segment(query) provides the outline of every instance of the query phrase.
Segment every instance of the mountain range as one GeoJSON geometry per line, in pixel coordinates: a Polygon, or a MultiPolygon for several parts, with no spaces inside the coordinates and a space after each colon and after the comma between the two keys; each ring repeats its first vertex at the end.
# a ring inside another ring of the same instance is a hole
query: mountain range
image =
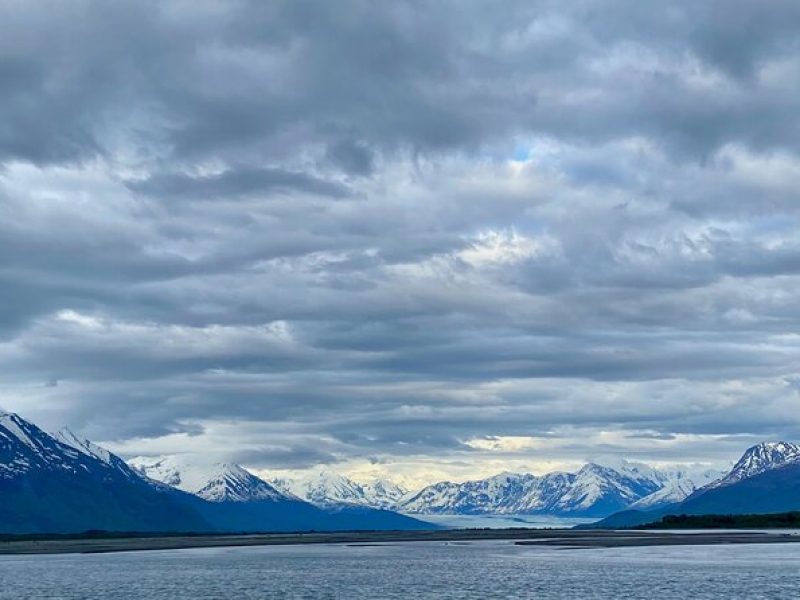
{"type": "Polygon", "coordinates": [[[180,531],[187,532],[321,531],[395,529],[431,529],[433,525],[390,511],[364,506],[337,506],[323,508],[282,492],[238,465],[215,464],[202,468],[171,458],[132,461],[132,466],[109,451],[64,429],[51,435],[14,413],[0,412],[0,533],[47,533],[80,532],[93,529],[148,532],[180,531]]]}
{"type": "Polygon", "coordinates": [[[631,527],[655,522],[667,515],[748,514],[760,514],[790,512],[800,509],[800,446],[786,442],[760,443],[748,449],[728,473],[691,493],[684,499],[654,508],[633,505],[628,509],[613,514],[597,522],[593,526],[606,528],[631,527]]]}
{"type": "Polygon", "coordinates": [[[700,468],[681,468],[657,469],[644,464],[625,461],[605,461],[589,463],[576,472],[554,472],[541,475],[526,473],[503,473],[483,479],[463,482],[438,482],[411,493],[384,480],[363,485],[335,472],[323,471],[295,478],[272,479],[271,483],[277,488],[321,506],[349,503],[365,506],[378,506],[413,515],[514,515],[542,515],[601,519],[598,526],[628,526],[657,520],[666,514],[757,513],[800,510],[800,446],[786,442],[761,443],[748,449],[729,472],[700,468]],[[384,490],[376,496],[375,489],[384,490]]]}
{"type": "Polygon", "coordinates": [[[800,446],[786,442],[763,443],[748,449],[729,472],[679,468],[661,469],[626,461],[589,462],[576,472],[554,472],[542,475],[527,473],[502,473],[488,478],[464,482],[438,482],[413,492],[384,479],[361,483],[329,470],[267,480],[236,464],[208,462],[202,465],[179,456],[135,457],[128,462],[65,428],[51,435],[13,413],[0,413],[0,533],[77,532],[93,529],[136,531],[231,532],[433,528],[424,515],[546,515],[600,519],[595,525],[602,527],[630,526],[656,521],[667,514],[756,513],[800,511],[800,446]]]}
{"type": "Polygon", "coordinates": [[[295,495],[319,506],[331,506],[347,504],[385,509],[396,509],[401,507],[403,498],[408,494],[408,490],[401,486],[385,479],[375,479],[366,483],[359,483],[341,474],[328,470],[320,470],[290,478],[274,478],[269,480],[271,484],[285,493],[295,495]]]}
{"type": "Polygon", "coordinates": [[[320,471],[295,478],[276,478],[269,481],[277,488],[320,506],[348,503],[396,510],[407,514],[440,515],[538,514],[570,517],[602,517],[637,504],[653,508],[683,499],[700,487],[724,474],[718,471],[682,469],[658,470],[641,463],[614,461],[603,464],[588,463],[576,473],[554,472],[539,476],[528,473],[502,473],[488,478],[459,483],[446,481],[433,484],[412,492],[385,480],[376,480],[363,485],[332,471],[320,471]]]}

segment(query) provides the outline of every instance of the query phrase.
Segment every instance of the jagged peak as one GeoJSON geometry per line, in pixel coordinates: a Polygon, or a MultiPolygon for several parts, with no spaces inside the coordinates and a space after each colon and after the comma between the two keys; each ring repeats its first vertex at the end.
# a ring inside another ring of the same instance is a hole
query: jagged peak
{"type": "Polygon", "coordinates": [[[800,445],[783,441],[774,441],[770,442],[762,442],[751,447],[746,450],[727,475],[706,487],[721,487],[758,475],[767,471],[785,466],[789,464],[800,462],[800,445]]]}
{"type": "Polygon", "coordinates": [[[53,441],[47,442],[49,435],[42,431],[35,425],[21,417],[17,414],[12,412],[4,412],[0,417],[0,426],[7,432],[5,436],[11,436],[29,448],[38,452],[45,446],[53,441]]]}
{"type": "Polygon", "coordinates": [[[768,442],[762,442],[750,447],[745,451],[744,455],[768,452],[773,453],[792,454],[796,454],[800,452],[800,445],[791,442],[781,441],[770,441],[768,442]]]}
{"type": "Polygon", "coordinates": [[[738,468],[748,468],[781,464],[788,462],[792,462],[800,458],[800,445],[789,442],[781,441],[774,442],[764,442],[754,445],[747,449],[734,467],[734,471],[738,468]]]}
{"type": "Polygon", "coordinates": [[[116,457],[111,452],[83,437],[76,434],[68,427],[64,426],[59,430],[51,434],[54,439],[84,454],[95,458],[109,465],[116,457]]]}
{"type": "Polygon", "coordinates": [[[196,495],[210,501],[236,501],[285,499],[287,496],[265,481],[238,464],[229,462],[209,462],[200,464],[187,457],[166,455],[168,456],[136,457],[129,460],[128,464],[139,473],[149,478],[196,495]]]}

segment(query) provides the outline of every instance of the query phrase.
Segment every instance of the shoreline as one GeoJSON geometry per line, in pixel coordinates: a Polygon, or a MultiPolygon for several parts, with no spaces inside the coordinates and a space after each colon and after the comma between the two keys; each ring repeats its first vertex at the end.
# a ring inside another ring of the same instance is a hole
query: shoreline
{"type": "Polygon", "coordinates": [[[0,555],[83,554],[204,548],[321,544],[340,544],[351,545],[414,542],[471,542],[489,540],[499,541],[507,540],[521,546],[537,546],[570,549],[589,549],[652,546],[747,544],[800,543],[800,535],[776,531],[677,532],[644,530],[499,529],[493,530],[461,529],[437,531],[381,531],[359,532],[192,535],[86,538],[8,540],[0,541],[0,555]]]}

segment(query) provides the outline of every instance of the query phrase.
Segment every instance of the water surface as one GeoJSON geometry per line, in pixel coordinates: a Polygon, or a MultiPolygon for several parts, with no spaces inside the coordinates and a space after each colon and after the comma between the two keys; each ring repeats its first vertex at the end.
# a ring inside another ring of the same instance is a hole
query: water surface
{"type": "Polygon", "coordinates": [[[0,557],[0,599],[46,598],[76,600],[139,598],[176,600],[223,598],[259,599],[366,598],[370,599],[429,598],[477,599],[498,598],[629,598],[633,599],[676,598],[744,598],[795,599],[800,591],[800,544],[634,548],[591,550],[571,550],[518,546],[506,542],[446,543],[435,542],[368,545],[328,545],[176,550],[90,555],[24,556],[0,557]]]}

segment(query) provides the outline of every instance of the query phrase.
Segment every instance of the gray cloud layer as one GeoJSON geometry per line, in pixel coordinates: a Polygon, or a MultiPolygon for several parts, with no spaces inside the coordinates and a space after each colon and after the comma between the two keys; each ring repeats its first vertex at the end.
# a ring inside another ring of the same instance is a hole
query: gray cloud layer
{"type": "Polygon", "coordinates": [[[492,455],[469,441],[518,435],[544,440],[540,455],[574,458],[609,449],[665,459],[716,459],[757,438],[800,438],[798,399],[800,288],[800,5],[784,2],[525,2],[409,2],[336,2],[9,3],[0,7],[0,383],[4,405],[52,424],[65,421],[95,437],[141,453],[181,433],[213,445],[214,431],[236,431],[224,450],[256,466],[283,467],[360,458],[381,461],[411,457],[477,461],[492,455]]]}

